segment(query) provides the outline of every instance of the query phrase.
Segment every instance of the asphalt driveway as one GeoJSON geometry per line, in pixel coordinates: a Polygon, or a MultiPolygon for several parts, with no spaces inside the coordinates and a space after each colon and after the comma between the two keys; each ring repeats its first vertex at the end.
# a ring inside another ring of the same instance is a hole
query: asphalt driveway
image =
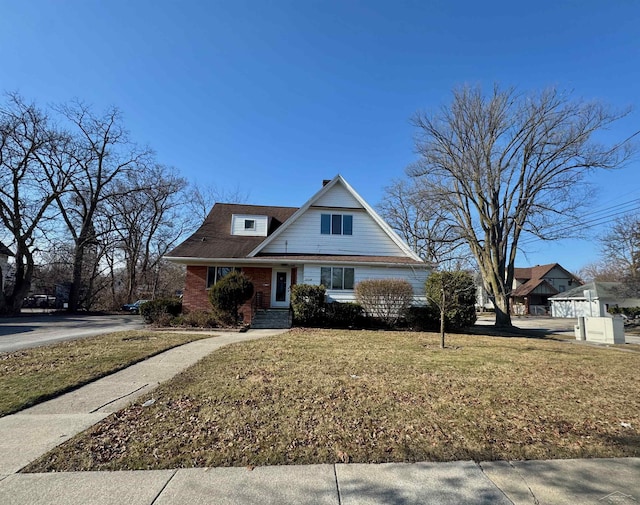
{"type": "MultiPolygon", "coordinates": [[[[574,326],[578,323],[577,318],[554,318],[547,316],[512,316],[512,324],[516,327],[522,329],[542,331],[551,334],[555,334],[575,338],[574,326]]],[[[481,326],[493,325],[495,321],[495,314],[485,313],[487,314],[479,314],[476,325],[481,326]]],[[[625,339],[627,343],[631,343],[640,344],[640,336],[625,331],[625,339]]]]}
{"type": "Polygon", "coordinates": [[[127,314],[102,316],[88,315],[29,314],[18,317],[0,318],[0,352],[9,352],[27,348],[56,343],[61,341],[87,337],[118,331],[141,329],[144,325],[140,316],[127,314]]]}

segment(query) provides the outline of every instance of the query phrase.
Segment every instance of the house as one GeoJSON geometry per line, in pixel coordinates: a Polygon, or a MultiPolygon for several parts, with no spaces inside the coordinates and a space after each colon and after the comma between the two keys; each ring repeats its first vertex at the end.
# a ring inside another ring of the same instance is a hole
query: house
{"type": "Polygon", "coordinates": [[[511,310],[514,315],[542,315],[549,314],[549,297],[566,291],[583,283],[580,279],[557,263],[543,265],[539,265],[532,267],[514,269],[514,278],[511,295],[511,310]]]}
{"type": "Polygon", "coordinates": [[[9,267],[8,258],[15,255],[0,241],[0,291],[3,291],[6,280],[9,274],[9,267]]]}
{"type": "Polygon", "coordinates": [[[404,278],[410,282],[414,290],[416,303],[425,303],[424,286],[429,268],[339,174],[334,179],[323,181],[323,187],[300,208],[216,203],[198,230],[166,256],[168,260],[187,265],[187,271],[182,306],[186,311],[210,309],[207,289],[233,269],[241,269],[254,283],[254,297],[241,309],[246,323],[254,323],[254,317],[259,311],[288,309],[290,304],[290,286],[297,283],[325,285],[328,302],[355,301],[354,286],[363,279],[404,278]]]}
{"type": "Polygon", "coordinates": [[[606,282],[594,281],[555,295],[550,298],[552,316],[568,318],[587,317],[605,317],[611,307],[640,307],[640,297],[630,297],[625,291],[622,284],[617,282],[606,282]]]}

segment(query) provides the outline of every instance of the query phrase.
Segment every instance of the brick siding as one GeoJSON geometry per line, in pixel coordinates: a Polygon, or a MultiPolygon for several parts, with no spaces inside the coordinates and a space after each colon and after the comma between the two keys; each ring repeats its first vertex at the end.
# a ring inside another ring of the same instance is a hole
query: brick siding
{"type": "Polygon", "coordinates": [[[187,313],[196,310],[201,310],[208,311],[212,309],[208,298],[208,291],[206,290],[207,272],[207,266],[197,266],[189,265],[186,272],[185,285],[183,293],[183,312],[187,313]]]}
{"type": "MultiPolygon", "coordinates": [[[[211,310],[211,306],[208,298],[208,291],[206,290],[207,270],[208,266],[195,266],[189,265],[187,268],[183,298],[183,311],[186,313],[196,310],[211,310]]],[[[263,306],[266,308],[270,307],[272,269],[261,267],[242,267],[242,272],[251,280],[254,285],[254,293],[262,293],[263,306]]],[[[250,323],[252,315],[251,300],[242,306],[239,311],[244,314],[244,323],[250,323]]]]}
{"type": "MultiPolygon", "coordinates": [[[[266,308],[270,307],[272,270],[271,268],[257,267],[243,267],[242,272],[250,279],[254,286],[254,297],[259,295],[257,294],[262,292],[262,308],[266,308]]],[[[244,322],[248,324],[251,323],[252,313],[251,301],[249,301],[240,308],[240,312],[244,314],[244,322]]]]}

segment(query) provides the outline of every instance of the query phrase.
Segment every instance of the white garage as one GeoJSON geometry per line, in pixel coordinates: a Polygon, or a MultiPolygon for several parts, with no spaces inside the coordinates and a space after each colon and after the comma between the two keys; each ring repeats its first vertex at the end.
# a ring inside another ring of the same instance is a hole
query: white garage
{"type": "Polygon", "coordinates": [[[630,297],[625,293],[621,283],[611,282],[592,282],[549,297],[552,317],[566,318],[589,317],[605,317],[610,307],[640,307],[640,297],[630,297]]]}

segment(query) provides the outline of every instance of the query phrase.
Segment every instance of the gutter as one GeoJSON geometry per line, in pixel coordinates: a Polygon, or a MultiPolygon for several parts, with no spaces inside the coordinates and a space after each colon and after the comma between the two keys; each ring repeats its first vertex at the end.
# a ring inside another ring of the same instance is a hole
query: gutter
{"type": "Polygon", "coordinates": [[[260,258],[208,258],[186,257],[177,257],[165,256],[162,258],[178,264],[199,265],[242,264],[250,265],[254,264],[263,265],[294,265],[317,264],[346,265],[380,266],[385,267],[399,267],[415,269],[430,269],[429,265],[424,265],[409,263],[379,262],[379,261],[374,262],[342,261],[335,259],[324,261],[320,260],[288,259],[260,258]]]}

